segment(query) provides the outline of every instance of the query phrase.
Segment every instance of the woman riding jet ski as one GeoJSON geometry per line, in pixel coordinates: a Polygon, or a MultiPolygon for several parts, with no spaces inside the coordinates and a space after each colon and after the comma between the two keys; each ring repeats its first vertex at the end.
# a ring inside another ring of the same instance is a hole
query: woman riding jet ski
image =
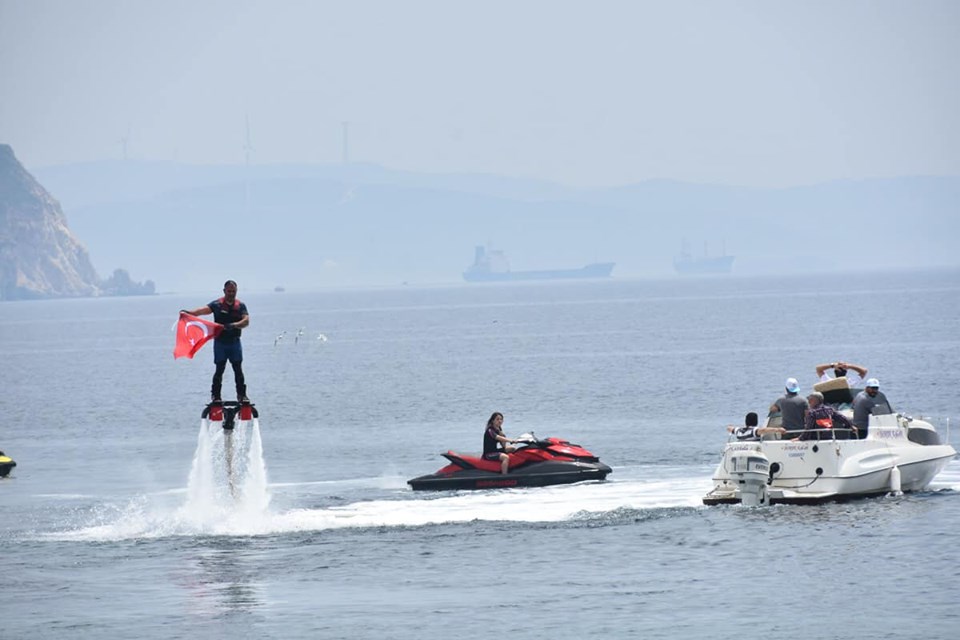
{"type": "MultiPolygon", "coordinates": [[[[496,488],[526,486],[542,486],[580,482],[590,480],[603,480],[611,471],[610,467],[600,462],[596,456],[579,445],[557,438],[537,439],[532,432],[510,441],[503,435],[503,444],[510,442],[523,445],[515,449],[505,446],[502,455],[506,457],[506,473],[504,473],[500,453],[495,457],[489,453],[483,456],[467,455],[449,451],[443,454],[451,463],[432,474],[421,476],[407,481],[413,490],[451,490],[496,488]]],[[[498,415],[502,423],[502,415],[495,413],[488,424],[488,431],[498,415]]],[[[503,433],[497,427],[497,431],[501,437],[503,433]]]]}

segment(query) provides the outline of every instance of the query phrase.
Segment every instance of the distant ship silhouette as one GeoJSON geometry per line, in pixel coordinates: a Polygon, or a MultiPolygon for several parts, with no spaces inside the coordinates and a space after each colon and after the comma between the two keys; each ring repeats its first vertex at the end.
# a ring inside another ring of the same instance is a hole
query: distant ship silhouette
{"type": "Polygon", "coordinates": [[[735,256],[726,255],[725,249],[722,256],[709,257],[705,243],[703,257],[694,257],[690,252],[687,244],[684,240],[680,256],[674,259],[674,268],[679,275],[718,275],[727,274],[731,272],[735,256]]]}
{"type": "Polygon", "coordinates": [[[482,246],[475,246],[475,258],[473,264],[463,272],[463,278],[468,282],[493,282],[535,280],[549,280],[603,278],[609,277],[615,265],[613,262],[599,263],[591,263],[579,268],[523,271],[511,271],[508,261],[502,250],[489,250],[482,246]]]}

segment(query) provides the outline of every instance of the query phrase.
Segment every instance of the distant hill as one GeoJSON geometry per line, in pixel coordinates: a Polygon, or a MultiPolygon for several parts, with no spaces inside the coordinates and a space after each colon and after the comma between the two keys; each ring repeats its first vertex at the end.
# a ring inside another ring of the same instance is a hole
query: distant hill
{"type": "Polygon", "coordinates": [[[9,300],[46,297],[94,295],[97,291],[97,277],[86,250],[69,229],[59,204],[20,164],[9,145],[0,145],[0,300],[9,300]]]}
{"type": "Polygon", "coordinates": [[[51,195],[18,161],[10,145],[0,144],[0,300],[10,300],[108,295],[125,295],[154,292],[152,283],[133,283],[125,270],[117,269],[108,281],[100,282],[87,250],[69,227],[60,205],[51,195]]]}
{"type": "Polygon", "coordinates": [[[576,189],[544,182],[486,175],[414,174],[371,165],[196,166],[170,163],[108,162],[41,168],[34,171],[63,202],[73,229],[86,241],[98,266],[121,264],[154,275],[164,290],[201,291],[229,277],[242,281],[243,289],[271,290],[280,284],[290,290],[336,285],[456,282],[472,258],[474,245],[488,243],[507,252],[515,269],[578,267],[592,261],[616,261],[614,277],[672,277],[672,262],[685,239],[697,254],[736,254],[734,274],[764,274],[958,265],[960,261],[952,244],[960,229],[960,177],[923,177],[834,182],[780,190],[654,181],[607,189],[576,189]]]}

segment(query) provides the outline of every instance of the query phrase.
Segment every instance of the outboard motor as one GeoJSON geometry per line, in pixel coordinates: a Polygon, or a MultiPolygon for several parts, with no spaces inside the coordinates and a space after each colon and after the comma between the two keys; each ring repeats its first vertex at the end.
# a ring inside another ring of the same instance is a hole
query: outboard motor
{"type": "Polygon", "coordinates": [[[755,506],[768,504],[767,487],[770,465],[768,459],[758,445],[755,449],[739,449],[727,452],[727,470],[737,487],[741,502],[745,506],[755,506]]]}

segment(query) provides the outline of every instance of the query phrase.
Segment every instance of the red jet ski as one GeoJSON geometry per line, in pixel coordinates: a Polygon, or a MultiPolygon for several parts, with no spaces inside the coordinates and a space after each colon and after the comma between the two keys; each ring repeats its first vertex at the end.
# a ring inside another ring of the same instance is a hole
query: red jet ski
{"type": "Polygon", "coordinates": [[[486,460],[477,455],[467,455],[449,451],[442,455],[451,462],[435,473],[407,480],[413,490],[448,490],[481,489],[512,487],[532,487],[574,483],[590,480],[603,480],[612,470],[593,454],[579,445],[554,437],[539,440],[531,433],[519,437],[516,442],[525,445],[509,454],[509,473],[501,475],[501,464],[499,460],[486,460]]]}

